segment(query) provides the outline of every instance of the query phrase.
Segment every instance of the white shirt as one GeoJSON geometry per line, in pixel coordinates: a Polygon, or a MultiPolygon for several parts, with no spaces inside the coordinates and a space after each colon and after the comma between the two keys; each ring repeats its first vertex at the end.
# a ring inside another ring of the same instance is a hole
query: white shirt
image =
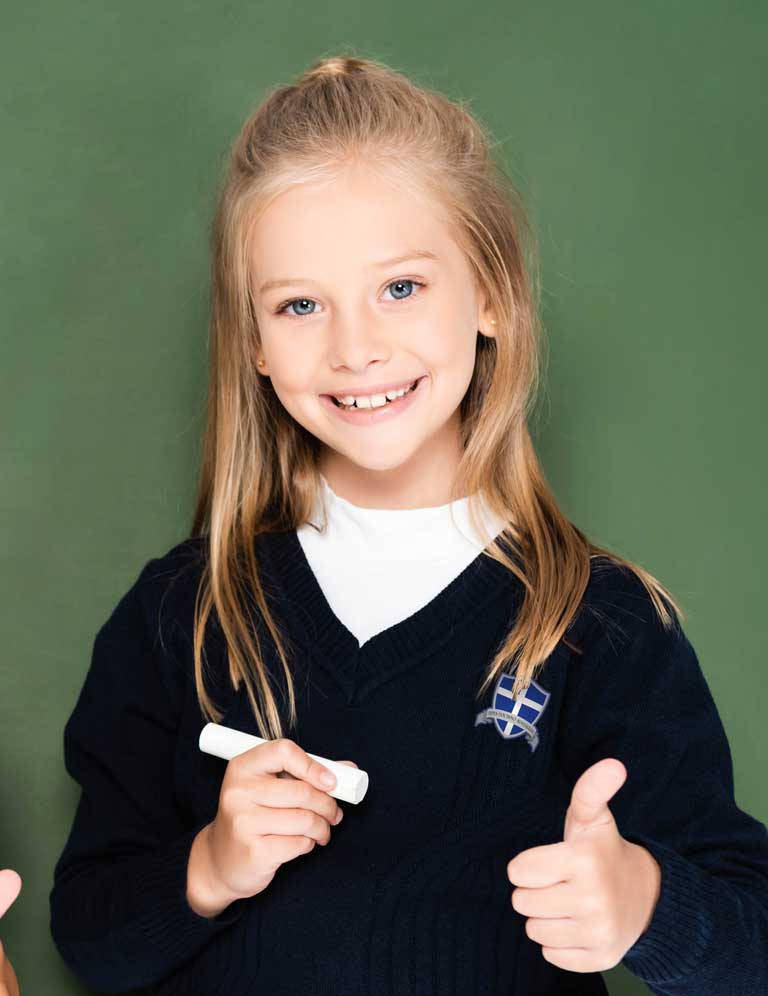
{"type": "MultiPolygon", "coordinates": [[[[333,612],[361,645],[375,635],[408,617],[427,604],[473,561],[484,547],[483,539],[472,529],[468,511],[469,497],[440,506],[414,509],[370,509],[354,505],[333,492],[322,474],[323,490],[319,500],[325,504],[328,528],[322,534],[308,523],[297,529],[297,535],[311,568],[333,612]]],[[[483,502],[479,511],[492,539],[505,527],[506,521],[493,516],[483,502]]],[[[318,504],[310,521],[322,526],[322,506],[318,504]]]]}

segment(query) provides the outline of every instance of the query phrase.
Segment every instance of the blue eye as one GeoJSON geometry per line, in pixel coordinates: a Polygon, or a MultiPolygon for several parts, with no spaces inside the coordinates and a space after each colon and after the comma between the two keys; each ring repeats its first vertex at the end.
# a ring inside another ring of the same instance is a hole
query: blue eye
{"type": "MultiPolygon", "coordinates": [[[[410,285],[414,286],[423,287],[424,285],[423,283],[410,279],[400,279],[393,281],[387,285],[387,288],[392,287],[399,285],[410,285]]],[[[394,298],[397,300],[402,300],[407,298],[394,298]]],[[[409,294],[406,296],[409,297],[413,295],[409,294]]]]}
{"type": "MultiPolygon", "coordinates": [[[[308,298],[296,298],[288,301],[283,304],[276,310],[275,315],[286,313],[288,317],[295,318],[306,317],[314,312],[305,312],[302,314],[293,313],[288,315],[287,309],[295,304],[306,306],[316,303],[308,298]]],[[[387,284],[387,288],[391,287],[411,285],[413,287],[423,288],[426,283],[412,279],[400,278],[387,284]]],[[[406,300],[413,295],[412,292],[403,297],[397,297],[393,300],[406,300]]]]}
{"type": "MultiPolygon", "coordinates": [[[[299,299],[293,299],[290,301],[279,307],[275,313],[279,315],[284,313],[287,308],[295,304],[312,304],[311,300],[306,298],[299,299]]],[[[292,315],[289,317],[305,317],[302,315],[292,315]]]]}

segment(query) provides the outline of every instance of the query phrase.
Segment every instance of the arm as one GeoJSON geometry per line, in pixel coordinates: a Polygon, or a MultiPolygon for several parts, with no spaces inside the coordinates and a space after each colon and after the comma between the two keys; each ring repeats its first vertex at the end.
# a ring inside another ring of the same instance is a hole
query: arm
{"type": "Polygon", "coordinates": [[[173,563],[166,559],[149,562],[95,637],[90,667],[76,706],[64,730],[65,768],[82,789],[71,832],[56,867],[50,900],[51,934],[65,962],[84,983],[103,992],[117,993],[154,983],[176,970],[217,934],[239,919],[244,904],[237,900],[217,916],[205,917],[194,911],[187,900],[187,868],[193,841],[204,824],[189,827],[176,805],[173,774],[177,729],[183,701],[184,677],[166,645],[168,626],[163,625],[163,641],[157,642],[157,609],[173,563]]]}
{"type": "Polygon", "coordinates": [[[610,805],[622,836],[647,850],[660,866],[660,892],[647,928],[622,959],[624,966],[662,996],[747,996],[768,991],[768,827],[737,807],[734,797],[732,761],[727,737],[695,652],[678,623],[672,631],[664,630],[642,585],[634,579],[622,579],[593,603],[600,615],[583,640],[576,641],[585,653],[570,660],[562,733],[559,745],[561,767],[572,781],[601,757],[617,757],[627,767],[628,779],[610,805]]]}
{"type": "Polygon", "coordinates": [[[19,996],[18,982],[10,961],[6,958],[2,942],[0,940],[0,996],[19,996]]]}

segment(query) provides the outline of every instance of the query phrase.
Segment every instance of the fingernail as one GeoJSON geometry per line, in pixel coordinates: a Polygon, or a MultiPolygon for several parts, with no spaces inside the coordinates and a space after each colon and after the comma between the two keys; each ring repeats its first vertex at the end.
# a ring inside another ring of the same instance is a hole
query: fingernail
{"type": "Polygon", "coordinates": [[[321,782],[327,786],[331,787],[335,784],[336,780],[335,776],[331,772],[327,771],[320,776],[321,782]]]}

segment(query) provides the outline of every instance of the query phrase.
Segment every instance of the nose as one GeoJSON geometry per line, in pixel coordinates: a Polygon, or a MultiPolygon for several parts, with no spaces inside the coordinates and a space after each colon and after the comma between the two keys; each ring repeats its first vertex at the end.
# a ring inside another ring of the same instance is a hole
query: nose
{"type": "Polygon", "coordinates": [[[373,364],[385,362],[391,354],[391,343],[384,327],[369,314],[356,313],[348,316],[341,315],[329,326],[329,339],[327,352],[329,365],[335,369],[342,367],[357,373],[363,373],[373,364]]]}

